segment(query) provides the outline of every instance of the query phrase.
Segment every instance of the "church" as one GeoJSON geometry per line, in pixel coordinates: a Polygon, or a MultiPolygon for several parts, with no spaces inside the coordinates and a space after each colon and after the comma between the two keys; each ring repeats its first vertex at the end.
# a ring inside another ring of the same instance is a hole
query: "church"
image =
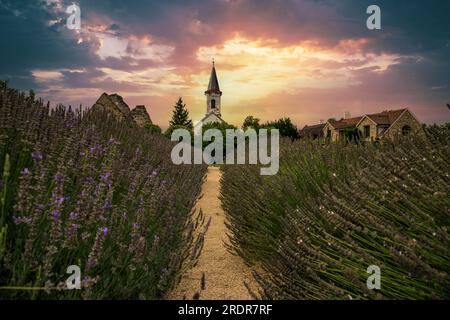
{"type": "Polygon", "coordinates": [[[216,122],[225,123],[225,122],[221,117],[221,99],[222,93],[220,90],[218,79],[215,67],[215,63],[213,59],[213,63],[208,86],[207,91],[205,91],[206,101],[206,113],[204,117],[194,125],[194,134],[201,133],[201,129],[204,124],[216,122]]]}

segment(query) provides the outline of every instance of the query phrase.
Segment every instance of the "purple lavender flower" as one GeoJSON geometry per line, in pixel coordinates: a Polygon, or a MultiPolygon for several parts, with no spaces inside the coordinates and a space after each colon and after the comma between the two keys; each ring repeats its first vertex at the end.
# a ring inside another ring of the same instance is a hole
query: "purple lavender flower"
{"type": "Polygon", "coordinates": [[[19,225],[21,222],[21,218],[16,216],[11,217],[13,218],[13,221],[15,225],[19,225]]]}
{"type": "Polygon", "coordinates": [[[75,212],[71,212],[69,215],[69,220],[73,220],[72,221],[77,219],[77,214],[75,212]]]}
{"type": "Polygon", "coordinates": [[[22,172],[22,174],[28,175],[30,172],[28,168],[24,168],[22,172]]]}
{"type": "Polygon", "coordinates": [[[56,203],[59,205],[60,205],[64,202],[65,198],[66,197],[60,197],[56,199],[56,203]]]}
{"type": "Polygon", "coordinates": [[[103,233],[103,235],[106,236],[108,235],[109,229],[106,227],[102,227],[99,229],[101,233],[102,231],[103,233]]]}
{"type": "Polygon", "coordinates": [[[36,161],[38,162],[42,160],[43,158],[43,154],[39,151],[34,151],[32,154],[32,158],[36,161]]]}
{"type": "Polygon", "coordinates": [[[140,225],[137,223],[133,223],[133,229],[137,230],[138,228],[139,230],[140,225]]]}
{"type": "Polygon", "coordinates": [[[102,209],[107,210],[111,209],[112,207],[111,203],[108,201],[110,200],[106,200],[102,208],[102,209]]]}
{"type": "Polygon", "coordinates": [[[53,214],[51,214],[55,221],[56,221],[58,220],[60,216],[60,212],[57,210],[55,210],[51,213],[53,214]]]}
{"type": "Polygon", "coordinates": [[[97,144],[93,147],[90,147],[90,152],[94,154],[96,153],[100,155],[104,154],[105,151],[101,144],[97,144]]]}
{"type": "Polygon", "coordinates": [[[111,176],[111,172],[107,172],[105,173],[100,175],[101,180],[103,181],[107,181],[111,176]]]}
{"type": "Polygon", "coordinates": [[[31,224],[32,220],[32,218],[30,217],[21,217],[13,216],[13,221],[15,225],[18,225],[22,223],[27,224],[31,224]]]}

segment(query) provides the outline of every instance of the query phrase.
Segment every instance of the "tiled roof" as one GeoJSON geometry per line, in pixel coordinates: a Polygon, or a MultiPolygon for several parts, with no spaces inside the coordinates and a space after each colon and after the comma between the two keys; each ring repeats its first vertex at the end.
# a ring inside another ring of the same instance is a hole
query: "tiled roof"
{"type": "MultiPolygon", "coordinates": [[[[401,109],[397,110],[387,110],[379,113],[366,115],[378,125],[390,125],[394,123],[401,115],[406,109],[401,109]]],[[[336,129],[341,129],[355,127],[365,116],[358,117],[338,120],[330,119],[328,122],[336,129]]]]}
{"type": "Polygon", "coordinates": [[[335,129],[341,129],[355,126],[360,122],[363,117],[361,116],[362,117],[357,117],[346,119],[342,119],[338,121],[333,119],[330,119],[329,122],[335,129]]]}
{"type": "Polygon", "coordinates": [[[306,126],[301,130],[300,131],[300,135],[303,136],[320,136],[323,134],[323,130],[326,124],[318,124],[316,125],[306,126]]]}
{"type": "Polygon", "coordinates": [[[397,110],[387,110],[380,113],[369,115],[367,115],[368,117],[379,125],[390,125],[396,121],[406,109],[401,109],[397,110]]]}

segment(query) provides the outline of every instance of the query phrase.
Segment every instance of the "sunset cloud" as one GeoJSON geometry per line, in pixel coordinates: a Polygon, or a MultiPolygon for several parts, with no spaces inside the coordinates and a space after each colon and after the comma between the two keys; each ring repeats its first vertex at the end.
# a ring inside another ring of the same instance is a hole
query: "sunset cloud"
{"type": "Polygon", "coordinates": [[[268,120],[289,116],[300,126],[331,117],[339,117],[348,111],[356,115],[400,106],[410,108],[424,122],[450,121],[450,115],[444,105],[450,101],[450,86],[448,78],[450,71],[450,26],[444,12],[450,12],[450,2],[437,0],[430,8],[425,1],[378,1],[384,15],[382,31],[370,31],[365,27],[366,9],[371,1],[255,0],[141,1],[78,1],[82,11],[82,28],[79,32],[65,28],[65,9],[73,1],[57,0],[38,2],[5,0],[0,3],[0,34],[7,45],[2,51],[3,58],[0,62],[0,78],[9,79],[12,85],[22,89],[33,89],[54,103],[91,106],[102,92],[118,92],[131,105],[146,104],[153,120],[166,127],[174,103],[180,95],[184,98],[194,119],[199,119],[205,112],[204,92],[207,86],[211,63],[214,57],[223,96],[222,101],[224,119],[237,125],[249,114],[268,120]]]}

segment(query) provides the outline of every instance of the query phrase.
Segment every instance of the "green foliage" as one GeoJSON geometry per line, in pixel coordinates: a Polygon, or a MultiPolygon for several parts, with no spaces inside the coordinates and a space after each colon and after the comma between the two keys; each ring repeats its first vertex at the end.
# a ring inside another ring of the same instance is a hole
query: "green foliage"
{"type": "Polygon", "coordinates": [[[50,110],[40,100],[30,103],[25,94],[6,87],[0,91],[0,166],[3,170],[0,183],[1,207],[0,232],[0,287],[10,287],[6,290],[0,288],[0,298],[8,299],[161,299],[168,293],[179,274],[183,258],[190,254],[195,228],[191,220],[191,210],[199,194],[206,167],[202,165],[173,165],[170,156],[173,144],[161,135],[152,134],[146,130],[118,121],[107,113],[94,110],[84,114],[72,111],[62,106],[50,110]],[[64,290],[69,265],[77,265],[81,268],[82,290],[64,290]],[[33,286],[49,290],[20,290],[12,288],[33,286]]]}
{"type": "Polygon", "coordinates": [[[292,139],[297,139],[299,138],[299,134],[298,129],[292,122],[290,118],[283,118],[275,121],[269,122],[268,122],[259,128],[269,129],[272,128],[278,129],[280,133],[280,136],[284,137],[288,137],[292,139]]]}
{"type": "Polygon", "coordinates": [[[180,97],[174,107],[172,118],[170,122],[170,127],[177,126],[182,126],[187,127],[190,129],[194,128],[193,127],[192,120],[189,119],[189,113],[187,109],[186,110],[186,106],[183,102],[182,98],[180,97]]]}
{"type": "Polygon", "coordinates": [[[8,81],[0,80],[0,90],[6,90],[6,89],[8,85],[8,81]]]}
{"type": "MultiPolygon", "coordinates": [[[[226,153],[226,130],[229,129],[233,129],[233,130],[237,129],[236,127],[225,122],[213,122],[205,124],[202,127],[202,136],[204,136],[204,132],[210,129],[215,129],[220,130],[223,138],[223,154],[225,157],[226,153]]],[[[204,148],[212,142],[210,141],[203,141],[203,145],[202,143],[203,148],[204,148]]]]}
{"type": "Polygon", "coordinates": [[[299,134],[298,129],[292,122],[290,118],[282,118],[275,121],[269,121],[264,124],[260,125],[260,119],[256,118],[252,116],[247,116],[244,121],[242,127],[243,131],[249,128],[255,129],[257,132],[260,129],[265,129],[269,130],[274,129],[278,129],[281,136],[290,138],[294,140],[299,138],[299,134]]]}
{"type": "Polygon", "coordinates": [[[158,125],[154,124],[148,124],[143,127],[151,133],[154,134],[161,134],[162,132],[161,128],[158,125]]]}
{"type": "Polygon", "coordinates": [[[248,128],[252,128],[256,130],[258,130],[260,126],[259,121],[260,123],[260,119],[256,118],[252,116],[247,116],[244,121],[242,127],[243,130],[247,130],[248,128]]]}
{"type": "Polygon", "coordinates": [[[346,141],[353,141],[358,142],[360,139],[360,131],[357,129],[359,128],[346,128],[342,131],[344,131],[344,137],[346,141]]]}
{"type": "Polygon", "coordinates": [[[186,126],[180,125],[173,125],[175,126],[171,126],[164,132],[164,136],[169,139],[171,139],[172,132],[178,129],[184,129],[189,131],[191,135],[192,138],[193,134],[192,128],[186,126]]]}
{"type": "Polygon", "coordinates": [[[202,132],[204,133],[206,130],[211,129],[217,129],[221,131],[224,138],[225,138],[227,129],[232,129],[234,130],[238,128],[225,122],[209,122],[211,123],[204,124],[202,127],[202,132]]]}
{"type": "Polygon", "coordinates": [[[259,267],[258,280],[264,291],[263,298],[278,299],[394,299],[448,299],[450,295],[450,238],[448,232],[450,221],[450,132],[444,126],[434,126],[426,129],[426,136],[401,137],[398,141],[364,145],[340,143],[326,145],[307,139],[291,142],[281,141],[279,175],[262,177],[256,165],[222,166],[221,194],[222,204],[229,217],[231,232],[231,243],[238,254],[250,264],[259,267]],[[381,267],[381,290],[369,290],[365,284],[369,275],[365,272],[370,264],[381,267]]]}

